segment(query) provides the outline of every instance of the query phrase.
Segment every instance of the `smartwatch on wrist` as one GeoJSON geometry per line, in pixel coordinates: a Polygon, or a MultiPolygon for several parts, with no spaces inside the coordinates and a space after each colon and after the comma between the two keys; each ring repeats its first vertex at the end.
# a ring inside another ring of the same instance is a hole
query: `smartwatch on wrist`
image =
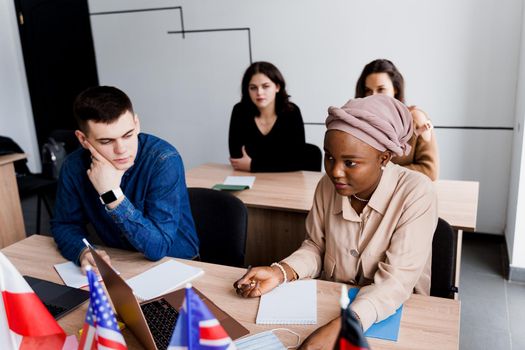
{"type": "Polygon", "coordinates": [[[124,195],[120,187],[119,188],[108,191],[102,194],[101,194],[99,198],[102,204],[107,205],[117,200],[122,196],[124,195]]]}

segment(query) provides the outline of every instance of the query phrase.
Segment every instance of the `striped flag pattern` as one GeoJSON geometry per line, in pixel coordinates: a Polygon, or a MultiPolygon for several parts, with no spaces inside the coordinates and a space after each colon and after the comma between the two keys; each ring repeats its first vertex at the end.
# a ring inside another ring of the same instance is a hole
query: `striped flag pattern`
{"type": "Polygon", "coordinates": [[[79,345],[79,350],[125,350],[127,347],[123,337],[118,328],[117,322],[111,306],[108,301],[108,297],[100,284],[97,280],[96,274],[91,269],[87,269],[87,275],[90,293],[90,303],[87,311],[81,339],[79,345]]]}
{"type": "Polygon", "coordinates": [[[185,300],[180,312],[170,343],[168,350],[232,350],[237,349],[231,339],[220,324],[197,294],[192,290],[191,286],[187,286],[185,300]]]}
{"type": "Polygon", "coordinates": [[[66,334],[46,308],[28,284],[4,254],[0,252],[0,349],[15,349],[26,350],[41,349],[60,350],[64,345],[66,334]]]}

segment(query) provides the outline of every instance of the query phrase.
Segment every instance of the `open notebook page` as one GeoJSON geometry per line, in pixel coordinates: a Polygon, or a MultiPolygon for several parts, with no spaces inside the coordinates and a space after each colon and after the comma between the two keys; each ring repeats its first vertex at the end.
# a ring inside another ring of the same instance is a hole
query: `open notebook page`
{"type": "Polygon", "coordinates": [[[317,285],[315,280],[301,280],[283,284],[268,293],[263,295],[260,300],[256,321],[257,324],[317,324],[317,285]]]}

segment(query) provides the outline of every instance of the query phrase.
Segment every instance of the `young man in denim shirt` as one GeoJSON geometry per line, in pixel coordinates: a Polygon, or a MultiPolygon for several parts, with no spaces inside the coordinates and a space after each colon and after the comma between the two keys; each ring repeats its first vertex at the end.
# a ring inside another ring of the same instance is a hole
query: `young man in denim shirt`
{"type": "MultiPolygon", "coordinates": [[[[51,229],[58,247],[64,257],[75,262],[81,266],[94,265],[94,259],[81,240],[87,236],[86,224],[92,225],[103,244],[112,247],[139,251],[148,259],[157,260],[167,256],[192,259],[197,256],[199,244],[190,208],[182,160],[176,149],[165,141],[151,135],[141,133],[139,120],[127,95],[116,87],[101,86],[87,89],[76,98],[74,105],[74,113],[79,125],[75,133],[82,147],[68,156],[63,164],[60,175],[54,217],[51,223],[51,229]]],[[[109,263],[109,258],[105,252],[99,251],[109,263]]]]}

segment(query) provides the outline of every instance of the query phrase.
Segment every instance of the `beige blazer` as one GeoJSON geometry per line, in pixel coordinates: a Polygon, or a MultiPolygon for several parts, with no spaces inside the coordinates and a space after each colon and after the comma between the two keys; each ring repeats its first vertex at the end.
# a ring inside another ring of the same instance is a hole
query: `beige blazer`
{"type": "Polygon", "coordinates": [[[359,316],[365,330],[371,325],[388,317],[414,292],[428,295],[430,290],[431,257],[432,239],[438,221],[437,200],[433,185],[428,178],[420,173],[389,163],[384,170],[379,184],[362,213],[358,215],[350,204],[350,198],[338,195],[331,181],[326,175],[320,180],[315,193],[313,206],[306,220],[307,238],[299,249],[283,261],[293,268],[300,278],[308,277],[315,278],[323,275],[325,279],[362,286],[351,307],[359,316]]]}

